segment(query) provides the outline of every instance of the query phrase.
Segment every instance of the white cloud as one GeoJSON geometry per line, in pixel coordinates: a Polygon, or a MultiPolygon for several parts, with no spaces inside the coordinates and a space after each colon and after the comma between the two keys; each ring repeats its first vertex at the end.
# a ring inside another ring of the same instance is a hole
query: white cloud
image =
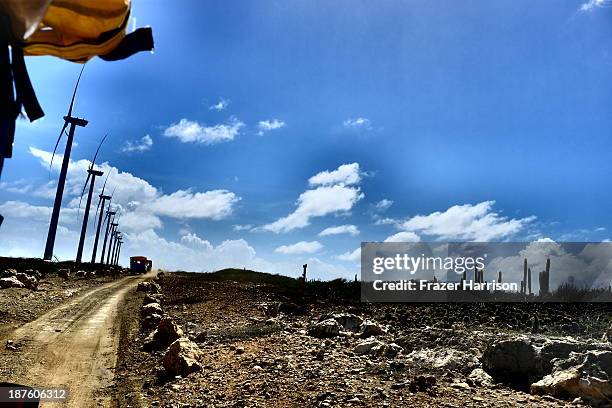
{"type": "Polygon", "coordinates": [[[187,233],[181,236],[181,241],[182,243],[191,247],[205,250],[209,250],[213,248],[210,242],[201,238],[194,233],[187,233]]]}
{"type": "Polygon", "coordinates": [[[382,199],[382,200],[375,204],[376,210],[380,212],[383,212],[387,210],[391,207],[394,202],[392,200],[386,199],[382,199]]]}
{"type": "MultiPolygon", "coordinates": [[[[163,224],[160,218],[164,216],[179,219],[204,219],[220,220],[232,215],[233,207],[240,199],[235,193],[225,190],[214,190],[203,192],[196,192],[189,190],[181,190],[168,194],[164,194],[145,180],[111,166],[105,162],[96,166],[106,174],[112,170],[112,175],[108,183],[106,193],[110,194],[114,191],[112,203],[123,210],[122,217],[122,224],[125,228],[135,232],[153,228],[161,228],[163,224]]],[[[90,165],[89,160],[70,160],[69,165],[64,200],[70,208],[78,207],[79,199],[86,176],[86,171],[90,165]]],[[[50,153],[30,146],[30,151],[33,156],[38,158],[43,166],[48,167],[51,157],[50,153]]],[[[53,170],[58,171],[62,156],[54,158],[53,170]]],[[[101,193],[102,183],[98,182],[95,189],[96,196],[101,193]]]]}
{"type": "Polygon", "coordinates": [[[340,165],[337,170],[321,172],[309,179],[309,185],[319,187],[306,191],[300,195],[296,203],[297,207],[295,211],[287,216],[283,217],[272,223],[264,225],[262,229],[277,233],[290,231],[308,226],[311,218],[346,212],[350,211],[355,204],[364,197],[359,188],[349,186],[360,182],[359,167],[358,163],[340,165]]]}
{"type": "Polygon", "coordinates": [[[337,256],[336,258],[343,261],[355,262],[359,262],[361,258],[361,248],[358,248],[351,252],[349,251],[337,256]]]}
{"type": "Polygon", "coordinates": [[[412,232],[404,231],[402,231],[388,237],[383,241],[386,242],[420,242],[420,237],[416,234],[412,232]]]}
{"type": "Polygon", "coordinates": [[[610,5],[610,0],[588,0],[588,1],[584,3],[580,6],[580,10],[586,12],[591,11],[596,8],[601,8],[606,7],[610,5]]]}
{"type": "Polygon", "coordinates": [[[134,232],[143,231],[149,229],[157,229],[163,226],[161,219],[155,214],[145,211],[137,210],[123,213],[120,220],[121,224],[120,228],[125,231],[134,232]]]}
{"type": "Polygon", "coordinates": [[[369,119],[361,117],[357,117],[359,118],[350,118],[344,121],[343,124],[344,127],[350,129],[370,129],[371,127],[371,122],[369,119]]]}
{"type": "Polygon", "coordinates": [[[308,181],[310,186],[325,186],[337,184],[350,185],[358,184],[361,180],[360,168],[358,163],[353,163],[349,164],[344,164],[338,167],[338,169],[331,171],[322,171],[311,177],[308,181]]]}
{"type": "Polygon", "coordinates": [[[130,141],[126,141],[121,148],[121,152],[128,153],[136,152],[138,153],[146,151],[151,149],[153,142],[152,138],[147,134],[139,140],[134,142],[130,141]]]}
{"type": "Polygon", "coordinates": [[[256,257],[256,251],[244,240],[227,240],[216,246],[192,233],[183,235],[178,242],[171,241],[159,236],[154,230],[150,229],[136,234],[126,234],[126,253],[141,254],[152,258],[155,266],[170,270],[205,271],[212,271],[224,268],[235,267],[240,268],[249,266],[253,267],[263,262],[256,257]]]}
{"type": "Polygon", "coordinates": [[[12,182],[0,182],[0,189],[13,193],[22,194],[34,197],[47,198],[54,198],[56,193],[57,183],[54,181],[49,181],[41,185],[39,185],[31,181],[23,180],[19,180],[12,182]]]}
{"type": "Polygon", "coordinates": [[[317,235],[321,236],[325,236],[343,234],[348,234],[352,236],[357,236],[360,232],[356,225],[341,225],[339,226],[335,226],[326,228],[317,235]]]}
{"type": "Polygon", "coordinates": [[[301,241],[291,245],[284,245],[279,247],[275,249],[275,252],[285,254],[291,255],[296,254],[313,253],[319,251],[324,246],[317,241],[301,241]]]}
{"type": "Polygon", "coordinates": [[[226,109],[228,106],[230,102],[230,101],[223,98],[221,98],[217,103],[210,106],[209,109],[210,110],[218,111],[222,111],[226,109]]]}
{"type": "Polygon", "coordinates": [[[234,225],[233,225],[232,229],[237,232],[244,231],[248,231],[253,229],[254,227],[253,225],[249,224],[242,225],[238,224],[234,225]]]}
{"type": "Polygon", "coordinates": [[[376,225],[396,225],[400,222],[398,220],[391,218],[379,218],[381,219],[376,219],[375,224],[376,225]]]}
{"type": "Polygon", "coordinates": [[[33,205],[20,201],[8,201],[0,204],[0,214],[2,214],[8,218],[22,218],[45,221],[49,219],[52,211],[51,207],[45,206],[39,206],[33,205]]]}
{"type": "Polygon", "coordinates": [[[224,142],[231,141],[240,133],[240,129],[244,126],[244,123],[236,119],[234,119],[225,124],[219,124],[212,126],[208,126],[183,118],[178,123],[174,123],[164,130],[163,134],[167,137],[175,137],[184,143],[199,143],[209,145],[224,142]]]}
{"type": "Polygon", "coordinates": [[[358,201],[364,197],[358,188],[347,187],[340,185],[326,187],[319,187],[313,190],[308,190],[300,195],[297,201],[297,208],[293,213],[274,222],[263,226],[263,229],[278,233],[281,232],[287,232],[298,228],[302,228],[310,224],[310,219],[314,217],[320,217],[331,214],[349,211],[358,201]]]}
{"type": "Polygon", "coordinates": [[[267,120],[259,121],[258,126],[259,131],[258,133],[259,135],[263,135],[263,133],[273,130],[281,129],[282,128],[286,126],[285,122],[277,119],[273,119],[271,120],[267,120]]]}
{"type": "Polygon", "coordinates": [[[179,190],[169,195],[163,195],[148,203],[142,206],[155,214],[168,216],[175,218],[207,218],[215,220],[219,220],[227,217],[232,214],[233,207],[240,199],[232,192],[225,190],[214,190],[201,193],[193,193],[190,191],[179,190]]]}
{"type": "Polygon", "coordinates": [[[460,239],[458,240],[489,241],[503,239],[518,233],[536,218],[530,217],[515,219],[510,219],[493,211],[494,201],[486,201],[473,205],[467,204],[453,206],[443,212],[435,212],[428,215],[418,215],[397,224],[402,231],[415,232],[445,240],[460,239]]]}

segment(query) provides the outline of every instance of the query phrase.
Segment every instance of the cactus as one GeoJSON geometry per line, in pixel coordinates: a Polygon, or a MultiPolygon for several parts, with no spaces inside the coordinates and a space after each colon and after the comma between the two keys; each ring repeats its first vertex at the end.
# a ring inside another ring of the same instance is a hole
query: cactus
{"type": "Polygon", "coordinates": [[[539,274],[540,292],[540,296],[546,295],[546,294],[550,293],[550,260],[548,257],[546,263],[546,268],[545,270],[540,272],[539,274]]]}
{"type": "Polygon", "coordinates": [[[525,258],[524,260],[523,277],[521,288],[522,288],[521,293],[525,294],[526,292],[527,276],[528,272],[527,259],[525,258]]]}
{"type": "Polygon", "coordinates": [[[478,270],[476,267],[474,270],[474,279],[475,283],[484,283],[484,269],[478,270]]]}
{"type": "Polygon", "coordinates": [[[528,286],[528,294],[531,295],[532,293],[532,278],[531,270],[532,269],[528,268],[528,276],[527,280],[528,286]]]}

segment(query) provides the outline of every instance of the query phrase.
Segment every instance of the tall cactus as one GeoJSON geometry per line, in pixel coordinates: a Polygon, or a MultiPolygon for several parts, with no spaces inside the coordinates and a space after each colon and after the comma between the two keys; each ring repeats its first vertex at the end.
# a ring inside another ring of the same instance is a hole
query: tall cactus
{"type": "Polygon", "coordinates": [[[527,284],[527,280],[528,268],[527,259],[525,258],[524,260],[523,277],[521,288],[522,288],[521,293],[525,294],[526,292],[527,284]]]}
{"type": "Polygon", "coordinates": [[[546,294],[550,293],[550,260],[548,257],[546,263],[546,268],[545,270],[540,272],[539,274],[540,292],[540,296],[546,295],[546,294]]]}
{"type": "Polygon", "coordinates": [[[531,270],[532,269],[528,268],[528,275],[527,280],[528,290],[528,294],[531,295],[532,293],[532,275],[531,270]]]}
{"type": "Polygon", "coordinates": [[[484,283],[484,269],[480,269],[475,268],[474,271],[474,279],[475,283],[484,283]]]}

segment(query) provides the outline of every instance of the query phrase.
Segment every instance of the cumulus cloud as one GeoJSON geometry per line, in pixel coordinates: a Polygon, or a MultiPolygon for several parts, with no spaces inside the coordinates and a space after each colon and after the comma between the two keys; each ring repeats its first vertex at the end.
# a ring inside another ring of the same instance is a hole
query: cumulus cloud
{"type": "Polygon", "coordinates": [[[591,11],[597,8],[601,8],[605,7],[610,6],[611,3],[610,0],[588,0],[580,6],[580,10],[586,12],[591,11]]]}
{"type": "Polygon", "coordinates": [[[361,258],[361,248],[358,248],[353,251],[346,252],[342,254],[337,256],[336,258],[343,261],[355,262],[359,262],[361,258]]]}
{"type": "Polygon", "coordinates": [[[126,234],[127,253],[133,253],[150,254],[154,261],[156,266],[166,269],[175,270],[202,271],[212,271],[224,268],[235,267],[242,268],[262,262],[256,257],[256,250],[244,240],[225,240],[216,246],[192,233],[181,236],[178,242],[168,240],[158,235],[155,230],[149,229],[136,234],[126,234]],[[151,254],[152,248],[156,250],[151,254]]]}
{"type": "Polygon", "coordinates": [[[285,254],[291,255],[296,254],[313,253],[319,251],[324,246],[317,241],[301,241],[294,244],[281,246],[275,249],[275,252],[285,254]]]}
{"type": "Polygon", "coordinates": [[[294,212],[272,223],[264,225],[262,229],[278,233],[305,227],[309,225],[311,218],[348,212],[364,195],[357,186],[352,186],[360,181],[359,167],[357,163],[342,165],[334,171],[323,171],[309,179],[309,184],[316,188],[303,192],[299,197],[296,203],[297,207],[294,212]]]}
{"type": "Polygon", "coordinates": [[[121,152],[128,153],[134,153],[132,152],[140,153],[151,149],[153,142],[152,138],[147,134],[139,140],[133,142],[129,141],[124,142],[121,148],[121,152]]]}
{"type": "Polygon", "coordinates": [[[185,218],[206,218],[215,220],[219,220],[227,217],[232,214],[233,207],[240,199],[232,192],[225,190],[214,190],[201,193],[201,192],[194,193],[190,191],[179,190],[171,194],[159,196],[154,200],[142,206],[155,214],[167,216],[180,219],[185,218]]]}
{"type": "Polygon", "coordinates": [[[346,120],[342,123],[344,128],[356,130],[369,129],[371,128],[371,122],[369,119],[361,117],[356,117],[358,118],[350,118],[346,120]]]}
{"type": "Polygon", "coordinates": [[[34,197],[47,198],[54,198],[56,193],[57,183],[54,181],[49,181],[41,185],[28,180],[19,180],[11,182],[0,182],[0,189],[13,193],[22,194],[34,197]]]}
{"type": "Polygon", "coordinates": [[[172,124],[164,130],[163,134],[167,137],[173,137],[177,138],[184,143],[198,143],[208,145],[231,141],[240,133],[240,129],[244,126],[244,123],[236,119],[231,120],[225,124],[219,124],[211,126],[207,126],[196,121],[192,121],[184,118],[177,123],[172,124]]]}
{"type": "Polygon", "coordinates": [[[285,217],[283,217],[272,223],[264,225],[263,229],[278,233],[305,227],[309,225],[311,218],[349,211],[360,200],[364,197],[358,188],[347,187],[342,185],[336,185],[328,187],[319,187],[313,190],[308,190],[300,195],[297,201],[297,209],[292,213],[285,217]]]}
{"type": "Polygon", "coordinates": [[[489,241],[503,239],[518,233],[535,220],[535,217],[517,218],[509,219],[492,210],[496,201],[486,201],[473,205],[469,204],[452,206],[443,212],[434,212],[428,215],[417,215],[406,220],[397,222],[397,226],[403,231],[417,233],[434,237],[443,240],[454,240],[489,241]]]}
{"type": "Polygon", "coordinates": [[[358,163],[353,163],[349,164],[344,164],[340,166],[336,170],[330,171],[325,170],[320,172],[308,180],[310,186],[325,186],[337,184],[350,185],[358,184],[361,180],[360,168],[358,163]]]}
{"type": "Polygon", "coordinates": [[[384,242],[420,242],[420,237],[416,234],[412,232],[404,231],[391,235],[384,240],[384,242]]]}
{"type": "Polygon", "coordinates": [[[360,232],[356,225],[341,225],[339,226],[335,226],[329,227],[325,229],[318,234],[320,236],[324,236],[344,234],[348,234],[352,236],[357,236],[360,232]]]}
{"type": "MultiPolygon", "coordinates": [[[[52,208],[47,206],[40,206],[34,205],[21,201],[8,201],[0,204],[0,214],[2,214],[8,218],[23,218],[35,220],[48,221],[51,215],[52,208]]],[[[74,211],[71,211],[66,215],[71,216],[75,216],[74,211]]]]}
{"type": "MultiPolygon", "coordinates": [[[[122,209],[122,226],[134,232],[154,228],[160,228],[164,225],[159,217],[168,217],[176,219],[207,219],[218,220],[226,218],[232,214],[234,206],[241,198],[229,190],[214,190],[203,192],[187,190],[179,190],[169,194],[164,194],[145,180],[111,166],[105,162],[96,167],[106,174],[110,171],[112,175],[108,183],[106,194],[113,193],[112,205],[122,209]]],[[[90,161],[82,159],[75,161],[70,159],[64,199],[70,209],[78,206],[79,199],[86,176],[86,171],[90,165],[90,161]]],[[[30,146],[30,152],[33,156],[38,158],[43,166],[47,167],[50,163],[51,153],[30,146]]],[[[54,160],[53,169],[58,172],[62,160],[61,156],[54,160]]],[[[96,196],[101,193],[102,183],[98,183],[95,190],[96,196]]]]}
{"type": "Polygon", "coordinates": [[[387,199],[383,199],[378,202],[375,205],[376,210],[380,212],[383,212],[387,210],[391,207],[394,202],[391,200],[387,199]]]}
{"type": "Polygon", "coordinates": [[[232,226],[232,229],[237,232],[244,231],[248,231],[253,229],[254,227],[253,225],[249,224],[242,225],[238,224],[232,226]]]}
{"type": "Polygon", "coordinates": [[[217,103],[210,106],[209,109],[210,110],[218,111],[222,111],[226,109],[229,105],[230,101],[223,98],[221,98],[217,103]]]}
{"type": "Polygon", "coordinates": [[[121,221],[121,229],[130,232],[134,232],[143,231],[149,229],[157,229],[163,226],[161,219],[156,215],[149,212],[136,210],[138,211],[130,211],[122,214],[120,221],[121,221]]]}
{"type": "Polygon", "coordinates": [[[259,132],[257,134],[262,135],[266,132],[274,130],[280,129],[286,126],[285,122],[277,119],[273,119],[271,120],[267,120],[259,121],[258,126],[259,132]]]}

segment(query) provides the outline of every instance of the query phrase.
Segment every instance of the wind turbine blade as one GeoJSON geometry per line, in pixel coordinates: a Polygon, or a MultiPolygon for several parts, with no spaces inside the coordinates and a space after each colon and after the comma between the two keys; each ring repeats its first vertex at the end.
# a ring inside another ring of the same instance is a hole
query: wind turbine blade
{"type": "Polygon", "coordinates": [[[85,67],[85,64],[84,64],[79,74],[73,93],[72,97],[67,116],[71,117],[77,91],[83,71],[85,67]]]}
{"type": "Polygon", "coordinates": [[[90,169],[93,169],[94,164],[100,149],[102,145],[106,138],[107,138],[108,134],[105,134],[105,135],[100,142],[95,153],[92,161],[90,167],[90,169]]]}
{"type": "Polygon", "coordinates": [[[114,197],[115,192],[117,187],[117,185],[115,185],[115,186],[110,196],[112,197],[110,198],[114,197]]]}
{"type": "Polygon", "coordinates": [[[105,181],[103,185],[103,189],[102,190],[101,195],[104,195],[106,185],[109,177],[112,171],[112,168],[109,169],[111,170],[109,170],[105,179],[105,181]]]}
{"type": "Polygon", "coordinates": [[[77,212],[77,221],[79,218],[80,210],[83,197],[84,194],[90,179],[91,174],[88,172],[87,178],[85,183],[80,197],[79,204],[77,212]]]}
{"type": "Polygon", "coordinates": [[[49,170],[50,171],[51,170],[54,158],[56,152],[62,136],[66,129],[68,125],[68,123],[69,122],[65,121],[63,126],[61,130],[55,145],[50,163],[49,170]]]}
{"type": "Polygon", "coordinates": [[[94,231],[97,227],[98,221],[98,214],[100,210],[100,205],[102,201],[101,197],[98,201],[98,202],[96,210],[94,217],[94,231]]]}
{"type": "MultiPolygon", "coordinates": [[[[67,116],[71,118],[78,87],[85,65],[84,64],[79,74],[73,93],[69,107],[67,116]]],[[[68,125],[68,121],[65,121],[61,131],[56,142],[53,152],[51,162],[50,160],[50,165],[49,169],[51,169],[56,151],[62,136],[66,129],[68,125]]]]}

